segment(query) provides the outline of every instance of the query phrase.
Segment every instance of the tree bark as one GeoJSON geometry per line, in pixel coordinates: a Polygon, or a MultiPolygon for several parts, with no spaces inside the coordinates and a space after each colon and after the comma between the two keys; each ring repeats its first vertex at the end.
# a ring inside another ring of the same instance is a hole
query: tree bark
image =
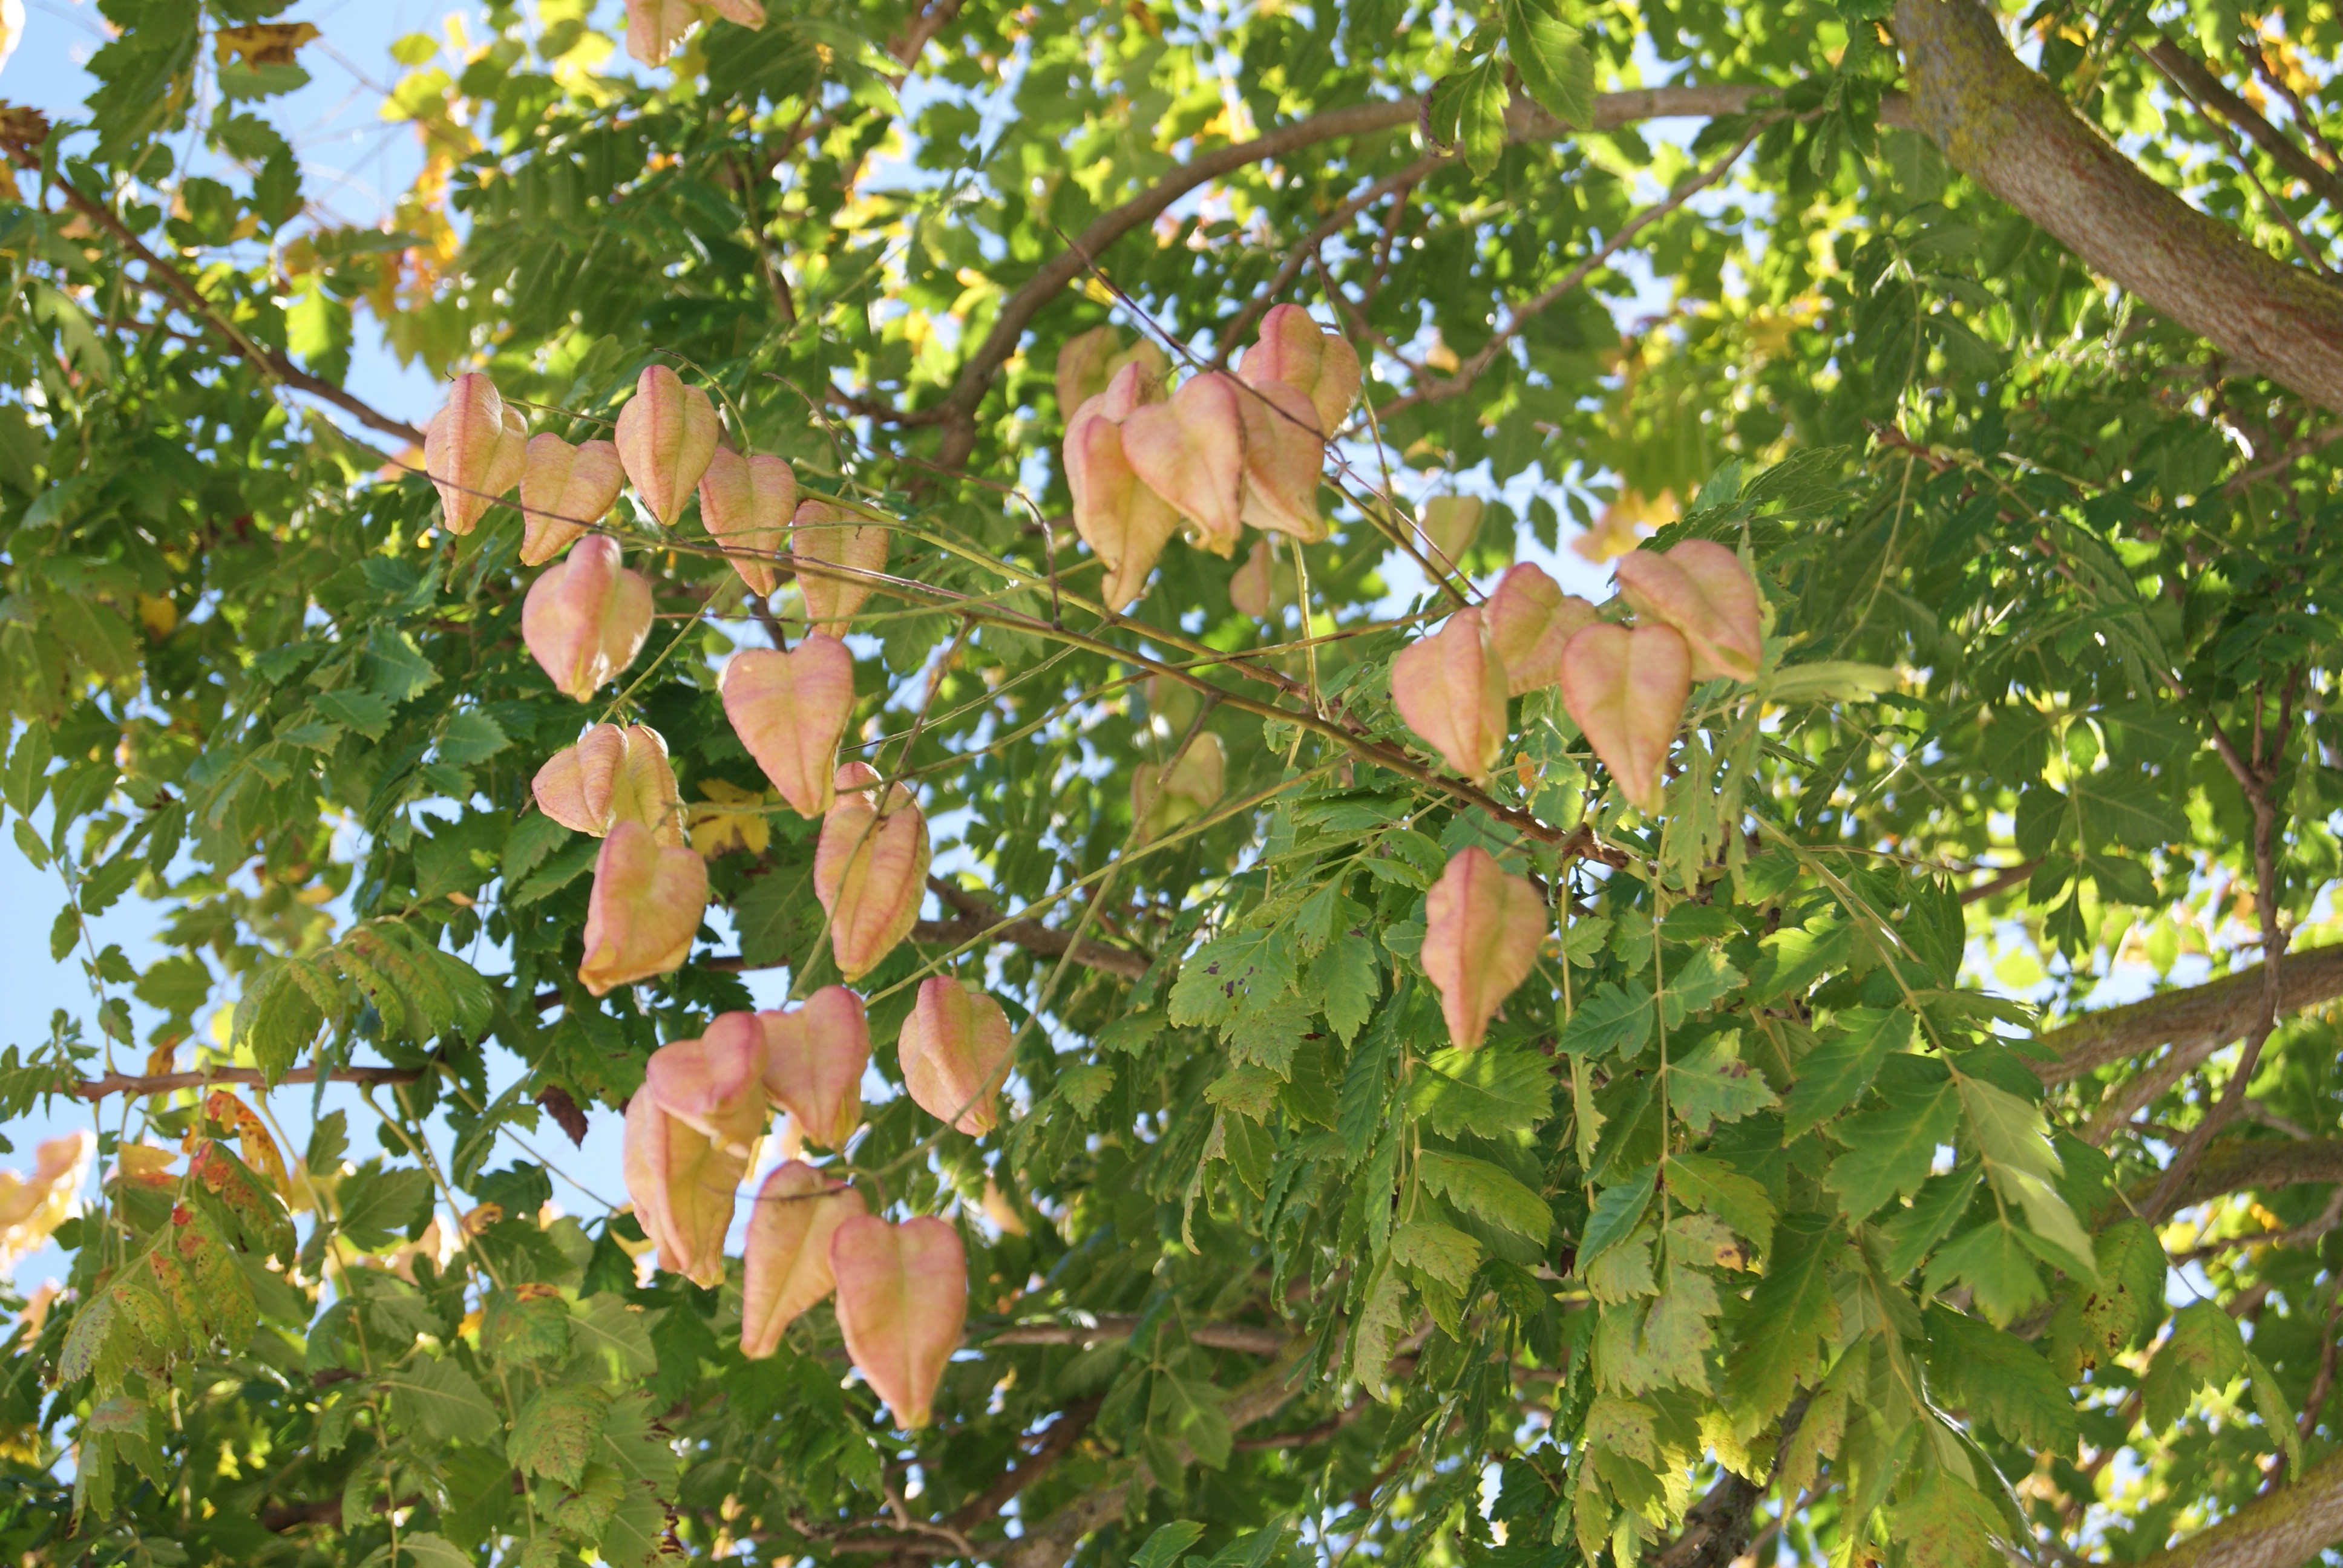
{"type": "MultiPolygon", "coordinates": [[[[2143,1212],[2143,1217],[2159,1223],[2185,1208],[2243,1190],[2343,1181],[2343,1141],[2231,1138],[2209,1143],[2177,1190],[2167,1196],[2158,1212],[2143,1212]]],[[[2134,1191],[2133,1202],[2144,1205],[2154,1193],[2154,1181],[2134,1191]]]]}
{"type": "Polygon", "coordinates": [[[2088,266],[2215,347],[2241,367],[2270,377],[2318,405],[2343,412],[2343,291],[2269,256],[2227,225],[2197,210],[2141,170],[2077,116],[2056,88],[2012,55],[1991,13],[1975,0],[1897,0],[1892,24],[1912,90],[1915,124],[1941,146],[1950,162],[2062,242],[2088,266]]]}
{"type": "MultiPolygon", "coordinates": [[[[2058,1061],[2030,1064],[2046,1082],[2057,1083],[2081,1077],[2098,1067],[2165,1046],[2199,1060],[2244,1036],[2258,1019],[2264,981],[2261,965],[2184,990],[2161,993],[2130,1004],[2099,1010],[2041,1037],[2041,1043],[2058,1052],[2058,1061]]],[[[2343,944],[2288,955],[2282,970],[2278,1011],[2282,1015],[2298,1012],[2343,996],[2343,944]]]]}
{"type": "Polygon", "coordinates": [[[2343,1453],[2318,1464],[2294,1483],[2243,1508],[2227,1519],[2142,1562],[2137,1568],[2297,1568],[2343,1539],[2343,1453]]]}

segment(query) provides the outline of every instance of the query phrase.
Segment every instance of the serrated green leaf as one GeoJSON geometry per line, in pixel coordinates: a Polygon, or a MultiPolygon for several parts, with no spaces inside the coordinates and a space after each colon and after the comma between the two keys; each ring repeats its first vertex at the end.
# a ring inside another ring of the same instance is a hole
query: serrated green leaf
{"type": "Polygon", "coordinates": [[[1560,1049],[1574,1056],[1597,1057],[1615,1054],[1630,1058],[1641,1050],[1651,1036],[1657,1014],[1650,991],[1639,980],[1605,982],[1583,1000],[1574,1010],[1560,1038],[1560,1049]]]}
{"type": "Polygon", "coordinates": [[[1797,1077],[1785,1103],[1785,1139],[1794,1139],[1851,1105],[1870,1086],[1882,1062],[1890,1055],[1910,1050],[1916,1024],[1916,1016],[1906,1010],[1849,1009],[1836,1016],[1838,1030],[1810,1051],[1797,1062],[1797,1077]]]}
{"type": "Polygon", "coordinates": [[[1488,1161],[1427,1148],[1420,1152],[1416,1165],[1419,1180],[1464,1211],[1542,1243],[1553,1230],[1553,1214],[1546,1202],[1515,1178],[1488,1161]]]}
{"type": "Polygon", "coordinates": [[[473,1379],[451,1360],[417,1354],[402,1366],[378,1377],[376,1386],[388,1396],[394,1416],[406,1427],[437,1442],[461,1438],[475,1442],[490,1442],[501,1425],[496,1411],[473,1379]]]}
{"type": "Polygon", "coordinates": [[[1641,1221],[1657,1188],[1658,1164],[1645,1166],[1625,1181],[1606,1188],[1596,1195],[1579,1245],[1578,1264],[1581,1271],[1629,1236],[1641,1221]]]}
{"type": "Polygon", "coordinates": [[[2141,1384],[2146,1422],[2152,1432],[2165,1432],[2185,1413],[2194,1395],[2201,1389],[2219,1390],[2246,1370],[2247,1348],[2236,1321],[2216,1302],[2200,1300],[2175,1312],[2167,1336],[2156,1352],[2141,1384]]]}
{"type": "Polygon", "coordinates": [[[1428,1121],[1441,1137],[1453,1137],[1464,1131],[1484,1137],[1532,1130],[1552,1114],[1553,1074],[1543,1057],[1488,1045],[1472,1053],[1443,1048],[1420,1065],[1410,1089],[1410,1111],[1413,1117],[1428,1121]]]}
{"type": "Polygon", "coordinates": [[[1569,25],[1550,0],[1503,0],[1501,14],[1509,54],[1529,95],[1542,106],[1570,128],[1582,131],[1594,127],[1594,79],[1592,57],[1575,30],[1569,25]]]}
{"type": "Polygon", "coordinates": [[[1959,1119],[1959,1091],[1940,1061],[1906,1055],[1883,1064],[1873,1107],[1839,1121],[1836,1128],[1848,1151],[1835,1160],[1825,1179],[1850,1219],[1862,1221],[1895,1197],[1913,1194],[1926,1179],[1938,1145],[1949,1141],[1959,1119]]]}
{"type": "Polygon", "coordinates": [[[1670,1108],[1696,1134],[1705,1134],[1715,1122],[1736,1121],[1777,1103],[1776,1098],[1761,1075],[1739,1058],[1737,1030],[1713,1038],[1685,1058],[1667,1063],[1666,1084],[1670,1108]]]}
{"type": "Polygon", "coordinates": [[[574,1489],[581,1483],[588,1462],[597,1449],[610,1396],[601,1388],[588,1384],[558,1383],[542,1390],[521,1409],[508,1440],[507,1452],[515,1467],[524,1473],[547,1476],[574,1489]]]}
{"type": "Polygon", "coordinates": [[[1785,1408],[1796,1389],[1821,1370],[1825,1344],[1836,1339],[1840,1315],[1833,1281],[1841,1240],[1837,1222],[1812,1213],[1786,1216],[1776,1228],[1774,1248],[1764,1275],[1751,1294],[1748,1311],[1736,1326],[1738,1349],[1726,1358],[1728,1384],[1745,1422],[1763,1422],[1785,1408]]]}
{"type": "Polygon", "coordinates": [[[1481,1258],[1480,1242],[1455,1228],[1431,1221],[1413,1221],[1399,1227],[1393,1235],[1391,1251],[1393,1261],[1414,1270],[1459,1292],[1469,1283],[1481,1258]]]}

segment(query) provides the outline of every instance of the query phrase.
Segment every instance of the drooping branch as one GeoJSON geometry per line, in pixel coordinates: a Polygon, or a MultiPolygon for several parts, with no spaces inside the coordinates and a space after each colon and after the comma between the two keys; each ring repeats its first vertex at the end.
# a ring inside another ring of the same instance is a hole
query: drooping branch
{"type": "MultiPolygon", "coordinates": [[[[2263,993],[2263,970],[2258,965],[2205,984],[2093,1012],[2041,1038],[2041,1043],[2058,1053],[2058,1060],[2032,1063],[2037,1074],[2053,1084],[2080,1077],[2103,1065],[2167,1046],[2176,1055],[2197,1051],[2197,1061],[2245,1035],[2258,1017],[2263,993]]],[[[2284,964],[2278,1005],[2280,1013],[2294,1014],[2343,996],[2343,944],[2292,954],[2284,964]]]]}
{"type": "Polygon", "coordinates": [[[1891,23],[1912,85],[1915,123],[1942,146],[1950,162],[2056,237],[2091,267],[2221,350],[2226,357],[2330,409],[2343,410],[2343,290],[2268,255],[2222,221],[2196,209],[2139,168],[2078,116],[2051,84],[2017,59],[2000,33],[1994,15],[1976,0],[1898,0],[1891,23]]]}
{"type": "Polygon", "coordinates": [[[2294,1483],[2255,1501],[2225,1520],[2144,1561],[2138,1568],[2298,1568],[2343,1539],[2343,1454],[2336,1454],[2308,1471],[2294,1483]]]}

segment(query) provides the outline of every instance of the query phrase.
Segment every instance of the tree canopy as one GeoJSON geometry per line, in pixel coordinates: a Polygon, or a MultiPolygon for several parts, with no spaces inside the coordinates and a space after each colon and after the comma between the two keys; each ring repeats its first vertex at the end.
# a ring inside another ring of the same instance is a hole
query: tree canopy
{"type": "Polygon", "coordinates": [[[61,893],[50,950],[89,997],[0,1054],[0,1116],[86,1103],[94,1120],[0,1194],[10,1256],[53,1238],[72,1260],[64,1294],[21,1301],[0,1389],[0,1550],[31,1563],[542,1567],[705,1556],[831,1564],[1720,1568],[1731,1562],[2293,1566],[2343,1540],[2343,1103],[2337,699],[2343,190],[2332,6],[1895,0],[1010,4],[996,0],[532,0],[397,44],[385,107],[422,138],[423,171],[379,230],[321,217],[276,105],[332,37],[269,0],[98,0],[113,29],[77,118],[1,106],[0,691],[11,721],[0,786],[16,848],[61,893]],[[353,347],[371,335],[448,383],[427,431],[349,389],[353,347]],[[90,922],[137,906],[168,950],[142,968],[90,922]],[[624,1119],[622,1171],[565,1157],[624,1119]]]}

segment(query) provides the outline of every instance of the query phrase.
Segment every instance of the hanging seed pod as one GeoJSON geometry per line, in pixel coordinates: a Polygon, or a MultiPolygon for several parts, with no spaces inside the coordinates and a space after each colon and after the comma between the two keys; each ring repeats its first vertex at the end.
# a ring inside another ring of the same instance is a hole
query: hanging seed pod
{"type": "Polygon", "coordinates": [[[617,541],[598,535],[581,542],[566,558],[544,570],[531,586],[524,602],[521,628],[525,645],[559,690],[581,702],[628,667],[647,638],[653,618],[653,594],[648,579],[623,567],[617,541]]]}
{"type": "Polygon", "coordinates": [[[641,371],[635,394],[619,411],[616,425],[616,445],[628,477],[661,527],[672,528],[718,449],[719,422],[712,403],[704,390],[686,385],[675,372],[664,365],[653,365],[641,371]]]}
{"type": "Polygon", "coordinates": [[[983,991],[947,976],[937,976],[921,983],[914,1010],[901,1026],[898,1050],[908,1093],[924,1111],[970,1136],[981,1136],[996,1125],[995,1099],[1008,1067],[1012,1035],[1001,1005],[983,991]]]}
{"type": "Polygon", "coordinates": [[[425,468],[441,498],[444,527],[453,535],[471,533],[481,516],[519,480],[526,453],[527,426],[521,412],[507,406],[490,378],[482,372],[460,375],[450,387],[447,401],[427,424],[424,444],[425,468]]]}
{"type": "Polygon", "coordinates": [[[1316,411],[1305,395],[1283,382],[1270,379],[1239,395],[1243,421],[1244,467],[1241,515],[1243,521],[1260,529],[1288,534],[1305,544],[1323,540],[1328,531],[1317,503],[1325,446],[1316,411]]]}
{"type": "Polygon", "coordinates": [[[1272,558],[1269,539],[1265,538],[1256,540],[1246,559],[1237,569],[1229,585],[1229,597],[1232,608],[1252,618],[1262,619],[1269,616],[1272,601],[1272,558]]]}
{"type": "Polygon", "coordinates": [[[1139,841],[1151,841],[1204,814],[1220,799],[1224,789],[1225,750],[1218,736],[1208,731],[1198,735],[1182,756],[1164,765],[1141,764],[1133,771],[1132,809],[1139,841]]]}
{"type": "Polygon", "coordinates": [[[831,1293],[836,1285],[830,1253],[837,1228],[850,1218],[867,1215],[867,1203],[854,1189],[836,1184],[821,1171],[792,1159],[769,1172],[756,1195],[743,1245],[744,1274],[740,1349],[746,1358],[758,1361],[773,1355],[789,1323],[831,1293]]]}
{"type": "Polygon", "coordinates": [[[648,1061],[643,1092],[652,1093],[665,1111],[716,1143],[726,1153],[745,1156],[763,1136],[769,1116],[764,1087],[766,1055],[764,1026],[756,1013],[736,1010],[717,1016],[699,1038],[674,1041],[655,1050],[648,1061]]]}
{"type": "Polygon", "coordinates": [[[651,829],[655,842],[667,846],[683,843],[678,786],[662,736],[645,726],[593,725],[576,743],[555,753],[536,775],[531,788],[538,805],[548,817],[575,830],[603,838],[618,821],[635,821],[651,829]]]}
{"type": "Polygon", "coordinates": [[[871,593],[872,585],[857,575],[882,573],[889,554],[889,529],[827,502],[809,500],[798,507],[790,532],[790,551],[798,566],[797,579],[809,618],[818,626],[831,627],[850,620],[871,593]]]}
{"type": "Polygon", "coordinates": [[[1453,572],[1476,538],[1485,507],[1478,497],[1445,495],[1430,498],[1419,508],[1419,525],[1435,565],[1453,572]]]}
{"type": "Polygon", "coordinates": [[[1595,620],[1595,607],[1582,598],[1564,594],[1543,569],[1531,562],[1510,567],[1481,610],[1498,656],[1506,669],[1510,695],[1520,696],[1559,680],[1563,650],[1572,635],[1595,620]]]}
{"type": "Polygon", "coordinates": [[[922,1216],[894,1225],[876,1217],[850,1215],[835,1229],[830,1252],[838,1291],[837,1317],[850,1359],[901,1429],[917,1430],[931,1419],[933,1398],[950,1358],[960,1343],[968,1303],[965,1251],[956,1230],[943,1220],[922,1216]]]}
{"type": "Polygon", "coordinates": [[[712,1141],[664,1110],[654,1094],[639,1091],[628,1105],[622,1149],[622,1175],[640,1226],[658,1251],[659,1266],[709,1289],[721,1284],[724,1277],[723,1244],[731,1221],[737,1191],[754,1157],[727,1153],[712,1141]]]}
{"type": "Polygon", "coordinates": [[[1076,530],[1107,568],[1101,592],[1110,609],[1120,611],[1139,598],[1162,548],[1177,528],[1178,515],[1170,503],[1141,481],[1123,450],[1121,424],[1135,408],[1161,400],[1161,385],[1136,364],[1118,369],[1103,393],[1082,403],[1069,420],[1063,455],[1076,530]]]}
{"type": "Polygon", "coordinates": [[[1101,326],[1069,339],[1060,351],[1053,375],[1061,415],[1071,433],[1074,413],[1091,398],[1101,395],[1126,366],[1136,367],[1147,378],[1160,383],[1169,371],[1168,357],[1155,344],[1144,338],[1122,347],[1121,334],[1111,326],[1101,326]]]}
{"type": "Polygon", "coordinates": [[[719,678],[719,691],[734,732],[783,799],[804,818],[820,818],[831,807],[837,751],[855,702],[853,663],[844,644],[819,632],[802,639],[793,650],[746,649],[734,655],[719,678]]]}
{"type": "Polygon", "coordinates": [[[804,1137],[827,1149],[841,1150],[861,1121],[860,1083],[870,1055],[868,1020],[862,998],[841,985],[820,988],[799,1008],[759,1012],[765,1036],[764,1089],[769,1100],[786,1111],[804,1137]]]}
{"type": "Polygon", "coordinates": [[[1321,432],[1332,432],[1339,427],[1357,397],[1361,384],[1361,367],[1356,351],[1339,334],[1322,331],[1302,307],[1282,304],[1270,309],[1261,320],[1257,342],[1239,359],[1238,373],[1249,385],[1260,386],[1272,380],[1292,387],[1311,399],[1321,432]]]}
{"type": "Polygon", "coordinates": [[[890,786],[883,805],[872,799],[879,776],[866,764],[853,761],[840,769],[833,779],[837,798],[825,815],[816,848],[813,878],[816,893],[830,918],[833,956],[843,977],[850,982],[872,969],[907,936],[916,920],[930,855],[926,822],[910,793],[900,784],[890,786]]]}
{"type": "Polygon", "coordinates": [[[1438,632],[1404,648],[1392,662],[1392,689],[1396,706],[1408,725],[1437,750],[1453,771],[1473,779],[1487,775],[1501,755],[1506,733],[1507,678],[1480,610],[1468,608],[1455,612],[1438,632]]]}
{"type": "Polygon", "coordinates": [[[1532,883],[1504,872],[1487,850],[1473,846],[1453,856],[1426,898],[1426,923],[1419,958],[1425,973],[1438,991],[1453,1043],[1460,1050],[1473,1050],[1483,1041],[1487,1023],[1506,997],[1528,977],[1547,929],[1544,907],[1532,883]]]}
{"type": "Polygon", "coordinates": [[[719,447],[711,456],[699,485],[701,517],[710,534],[726,548],[728,558],[753,595],[769,596],[779,584],[777,559],[788,538],[788,530],[798,504],[797,484],[790,465],[778,457],[759,454],[746,457],[719,447]]]}
{"type": "Polygon", "coordinates": [[[1192,528],[1194,543],[1225,558],[1232,556],[1241,535],[1245,462],[1242,389],[1231,377],[1210,371],[1183,382],[1167,402],[1137,407],[1121,421],[1121,449],[1138,480],[1168,502],[1192,528]]]}
{"type": "Polygon", "coordinates": [[[1691,653],[1691,678],[1696,681],[1720,678],[1749,682],[1758,674],[1763,654],[1761,603],[1755,582],[1735,551],[1712,540],[1684,540],[1664,554],[1639,549],[1620,557],[1615,571],[1620,593],[1638,613],[1665,623],[1682,635],[1691,653]]]}
{"type": "Polygon", "coordinates": [[[1624,627],[1598,622],[1575,633],[1564,648],[1560,683],[1565,707],[1632,804],[1646,813],[1657,810],[1663,796],[1666,757],[1690,692],[1691,657],[1684,638],[1667,626],[1624,627]]]}
{"type": "Polygon", "coordinates": [[[545,432],[528,439],[519,483],[524,526],[520,559],[523,565],[538,566],[559,555],[610,510],[624,482],[624,470],[613,443],[597,438],[574,447],[557,435],[545,432]]]}
{"type": "Polygon", "coordinates": [[[688,847],[660,846],[649,829],[633,821],[622,821],[612,827],[596,861],[578,978],[591,994],[599,997],[616,987],[677,970],[686,960],[706,908],[708,887],[705,861],[688,847]]]}

